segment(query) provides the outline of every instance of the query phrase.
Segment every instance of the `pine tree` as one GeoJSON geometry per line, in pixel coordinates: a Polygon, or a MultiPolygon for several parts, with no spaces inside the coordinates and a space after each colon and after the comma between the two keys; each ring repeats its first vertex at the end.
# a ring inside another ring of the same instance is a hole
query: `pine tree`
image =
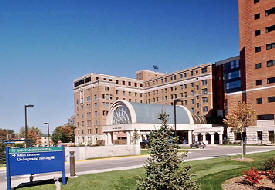
{"type": "Polygon", "coordinates": [[[179,146],[172,142],[175,142],[174,133],[173,129],[169,128],[167,124],[168,116],[166,113],[161,113],[159,118],[162,122],[160,129],[152,132],[149,139],[150,149],[150,156],[147,160],[145,167],[145,177],[138,180],[137,190],[195,190],[199,189],[199,187],[194,176],[190,171],[191,167],[187,166],[184,167],[179,164],[182,162],[178,154],[178,150],[179,146]]]}

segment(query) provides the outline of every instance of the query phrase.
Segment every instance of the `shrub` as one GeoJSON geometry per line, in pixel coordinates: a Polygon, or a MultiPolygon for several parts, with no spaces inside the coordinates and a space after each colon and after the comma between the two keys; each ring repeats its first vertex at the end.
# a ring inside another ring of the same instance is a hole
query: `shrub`
{"type": "Polygon", "coordinates": [[[261,169],[261,170],[265,171],[270,170],[274,170],[275,168],[275,158],[271,158],[267,160],[265,160],[265,161],[261,169]]]}
{"type": "Polygon", "coordinates": [[[251,167],[251,169],[246,171],[244,169],[243,174],[246,182],[250,184],[250,185],[259,184],[259,182],[262,178],[262,172],[257,171],[255,167],[251,167]]]}

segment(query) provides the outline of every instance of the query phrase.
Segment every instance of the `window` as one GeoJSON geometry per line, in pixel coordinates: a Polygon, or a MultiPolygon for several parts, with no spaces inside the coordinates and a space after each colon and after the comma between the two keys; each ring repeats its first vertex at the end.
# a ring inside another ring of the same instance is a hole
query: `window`
{"type": "Polygon", "coordinates": [[[194,95],[194,91],[192,89],[191,94],[193,97],[194,95]]]}
{"type": "Polygon", "coordinates": [[[198,102],[197,104],[197,108],[201,107],[200,106],[198,102]]]}
{"type": "Polygon", "coordinates": [[[275,60],[271,60],[267,61],[267,67],[270,67],[275,65],[275,60]]]}
{"type": "Polygon", "coordinates": [[[265,16],[269,16],[270,14],[274,14],[275,12],[275,7],[272,8],[268,10],[265,10],[265,16]]]}
{"type": "Polygon", "coordinates": [[[123,96],[125,96],[125,91],[123,91],[123,96]]]}
{"type": "Polygon", "coordinates": [[[207,103],[208,101],[208,97],[202,97],[202,99],[203,103],[207,103]]]}
{"type": "Polygon", "coordinates": [[[268,103],[270,103],[275,102],[275,96],[271,97],[268,97],[268,103]]]}
{"type": "Polygon", "coordinates": [[[194,108],[191,108],[192,114],[194,114],[194,108]]]}
{"type": "Polygon", "coordinates": [[[165,83],[167,83],[167,78],[165,78],[165,83]]]}
{"type": "Polygon", "coordinates": [[[174,74],[174,80],[178,79],[177,78],[176,74],[175,76],[174,74]]]}
{"type": "Polygon", "coordinates": [[[181,72],[180,74],[180,78],[183,78],[183,74],[181,72]]]}
{"type": "Polygon", "coordinates": [[[270,43],[272,44],[266,44],[266,50],[271,50],[269,49],[275,48],[275,43],[270,43]]]}
{"type": "Polygon", "coordinates": [[[260,47],[255,47],[255,53],[261,52],[261,47],[259,46],[260,47]]]}
{"type": "Polygon", "coordinates": [[[258,85],[262,85],[262,80],[256,80],[256,87],[258,85]]]}
{"type": "Polygon", "coordinates": [[[273,26],[266,27],[266,33],[270,32],[274,30],[275,30],[275,25],[271,25],[273,26]]]}
{"type": "Polygon", "coordinates": [[[137,87],[137,83],[134,83],[134,86],[137,87]]]}
{"type": "Polygon", "coordinates": [[[191,99],[192,104],[194,104],[194,99],[191,99]]]}
{"type": "Polygon", "coordinates": [[[262,98],[256,98],[256,103],[258,104],[262,104],[262,98]]]}
{"type": "Polygon", "coordinates": [[[256,20],[260,18],[260,14],[259,13],[254,15],[254,19],[256,20]]]}
{"type": "Polygon", "coordinates": [[[116,94],[120,93],[119,92],[119,90],[116,90],[116,94]]]}
{"type": "Polygon", "coordinates": [[[184,88],[187,89],[187,84],[184,84],[184,88]]]}
{"type": "Polygon", "coordinates": [[[254,4],[259,3],[259,0],[254,0],[254,4]]]}
{"type": "Polygon", "coordinates": [[[235,88],[240,88],[241,86],[241,82],[239,79],[238,81],[234,81],[227,83],[226,84],[226,88],[227,90],[235,88]]]}
{"type": "Polygon", "coordinates": [[[231,69],[234,69],[239,68],[239,60],[234,60],[232,61],[231,61],[230,65],[231,69]]]}
{"type": "Polygon", "coordinates": [[[89,95],[87,98],[88,103],[91,99],[91,97],[89,95]]]}
{"type": "Polygon", "coordinates": [[[105,94],[102,94],[102,99],[105,99],[105,94]]]}
{"type": "Polygon", "coordinates": [[[262,131],[257,131],[257,136],[258,140],[262,140],[262,131]]]}
{"type": "Polygon", "coordinates": [[[227,79],[231,79],[240,77],[240,70],[236,71],[233,72],[229,73],[228,72],[227,79]]]}
{"type": "Polygon", "coordinates": [[[204,106],[203,108],[203,112],[208,112],[208,106],[204,106]]]}
{"type": "Polygon", "coordinates": [[[267,84],[271,84],[275,83],[275,77],[270,77],[272,78],[267,78],[267,84]]]}
{"type": "Polygon", "coordinates": [[[208,93],[208,89],[207,88],[203,88],[205,89],[202,89],[202,94],[207,94],[208,93]]]}
{"type": "Polygon", "coordinates": [[[207,71],[207,66],[201,69],[202,74],[203,73],[206,73],[207,71]]]}
{"type": "Polygon", "coordinates": [[[262,67],[261,63],[257,63],[259,64],[255,64],[255,69],[258,69],[262,67]]]}
{"type": "Polygon", "coordinates": [[[255,30],[255,36],[259,36],[261,34],[261,30],[255,30]]]}
{"type": "Polygon", "coordinates": [[[140,87],[143,87],[143,84],[140,84],[140,87]]]}
{"type": "Polygon", "coordinates": [[[191,83],[191,87],[194,87],[194,83],[191,83]]]}
{"type": "Polygon", "coordinates": [[[196,90],[199,90],[199,85],[196,85],[196,90]]]}
{"type": "Polygon", "coordinates": [[[202,85],[207,85],[207,80],[202,80],[202,85]]]}
{"type": "Polygon", "coordinates": [[[188,74],[184,73],[184,77],[187,77],[187,75],[188,74]]]}
{"type": "Polygon", "coordinates": [[[274,120],[274,114],[266,114],[262,115],[257,115],[257,119],[260,120],[274,120]]]}
{"type": "Polygon", "coordinates": [[[192,72],[194,71],[191,71],[191,75],[192,77],[194,73],[192,72]]]}
{"type": "Polygon", "coordinates": [[[109,87],[105,87],[105,91],[109,91],[109,87]]]}
{"type": "Polygon", "coordinates": [[[184,92],[184,96],[187,97],[187,92],[184,92]]]}
{"type": "Polygon", "coordinates": [[[184,100],[184,104],[187,105],[187,100],[184,100]]]}
{"type": "Polygon", "coordinates": [[[173,76],[170,76],[170,81],[173,80],[173,76]]]}

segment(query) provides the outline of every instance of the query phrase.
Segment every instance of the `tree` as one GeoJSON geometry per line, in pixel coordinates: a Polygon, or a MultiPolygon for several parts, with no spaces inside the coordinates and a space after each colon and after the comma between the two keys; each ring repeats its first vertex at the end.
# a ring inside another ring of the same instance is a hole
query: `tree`
{"type": "Polygon", "coordinates": [[[0,128],[0,164],[4,164],[6,163],[5,154],[5,147],[4,140],[8,140],[14,135],[14,131],[12,130],[4,129],[0,128]]]}
{"type": "Polygon", "coordinates": [[[167,126],[168,115],[165,113],[160,113],[159,119],[163,121],[160,129],[152,132],[149,138],[150,150],[150,156],[147,160],[145,167],[145,177],[138,179],[137,190],[148,190],[152,189],[157,190],[195,190],[199,189],[199,187],[194,176],[190,171],[191,167],[189,166],[184,167],[180,166],[181,160],[182,160],[178,154],[178,148],[180,147],[172,142],[176,142],[174,137],[174,130],[167,126]]]}
{"type": "MultiPolygon", "coordinates": [[[[32,146],[39,145],[41,144],[41,138],[42,134],[40,129],[34,126],[30,127],[32,128],[28,128],[28,130],[27,139],[31,141],[32,146]]],[[[25,138],[25,127],[21,127],[19,134],[19,135],[21,138],[25,138]]]]}
{"type": "Polygon", "coordinates": [[[251,104],[247,104],[244,102],[239,102],[236,107],[232,110],[232,112],[228,114],[224,120],[224,123],[229,127],[231,127],[231,131],[240,133],[241,131],[242,133],[241,137],[242,145],[242,158],[243,160],[246,152],[245,149],[245,138],[246,128],[254,124],[256,120],[256,116],[255,111],[252,105],[251,104]]]}
{"type": "Polygon", "coordinates": [[[65,143],[74,142],[75,136],[74,131],[75,127],[74,126],[66,125],[64,126],[62,126],[56,127],[53,133],[51,138],[52,138],[53,143],[56,144],[57,144],[59,140],[60,141],[63,143],[65,143]]]}

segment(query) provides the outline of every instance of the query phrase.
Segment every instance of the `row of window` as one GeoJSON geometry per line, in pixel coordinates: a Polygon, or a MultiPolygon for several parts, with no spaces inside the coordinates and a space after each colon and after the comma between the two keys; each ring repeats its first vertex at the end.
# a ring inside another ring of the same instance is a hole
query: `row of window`
{"type": "MultiPolygon", "coordinates": [[[[269,49],[275,48],[275,42],[272,42],[274,43],[266,44],[266,50],[271,50],[269,49]]],[[[257,46],[259,47],[255,47],[255,53],[261,52],[262,49],[261,46],[257,46]]]]}
{"type": "MultiPolygon", "coordinates": [[[[269,77],[271,78],[267,78],[267,84],[271,84],[275,83],[275,77],[269,77]]],[[[256,86],[261,85],[262,85],[262,80],[256,80],[256,86]]]]}
{"type": "MultiPolygon", "coordinates": [[[[268,16],[275,13],[275,7],[272,8],[267,10],[265,10],[265,16],[268,16]]],[[[254,18],[255,20],[260,19],[260,13],[256,13],[258,14],[254,14],[254,18]]]]}
{"type": "MultiPolygon", "coordinates": [[[[270,103],[275,102],[275,96],[271,97],[269,97],[267,98],[267,102],[270,103]]],[[[256,103],[258,104],[262,104],[263,102],[262,98],[256,98],[256,103]]]]}
{"type": "MultiPolygon", "coordinates": [[[[158,84],[158,80],[160,80],[161,84],[169,82],[168,81],[169,78],[171,82],[173,80],[178,80],[178,75],[180,79],[185,78],[187,77],[187,73],[185,71],[184,73],[174,74],[170,76],[164,78],[158,79],[153,80],[153,81],[147,81],[145,86],[149,87],[150,85],[151,87],[151,82],[152,82],[153,85],[158,84]]],[[[205,73],[207,72],[207,68],[209,67],[206,66],[202,68],[201,69],[201,73],[205,73]]],[[[191,70],[190,73],[191,76],[194,76],[194,71],[196,70],[191,70]]],[[[196,72],[197,75],[199,73],[197,69],[196,72]]]]}
{"type": "MultiPolygon", "coordinates": [[[[274,66],[275,64],[275,60],[269,60],[266,62],[266,66],[269,67],[274,66]]],[[[262,63],[259,63],[255,64],[255,69],[259,69],[262,68],[262,63]]]]}

